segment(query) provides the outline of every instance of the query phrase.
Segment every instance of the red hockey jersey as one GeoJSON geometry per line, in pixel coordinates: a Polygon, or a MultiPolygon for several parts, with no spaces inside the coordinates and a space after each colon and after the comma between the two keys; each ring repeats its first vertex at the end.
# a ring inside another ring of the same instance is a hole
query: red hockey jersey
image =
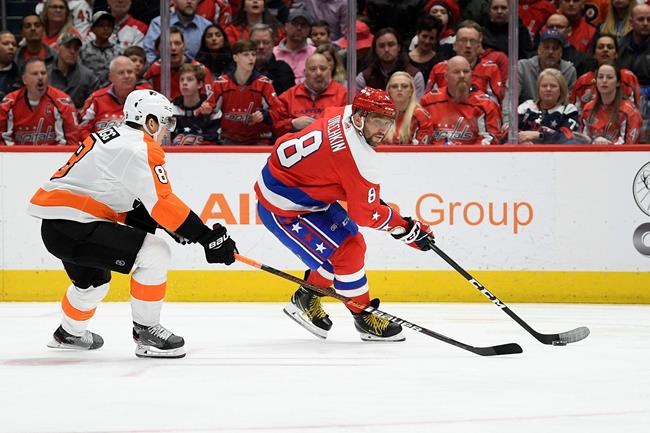
{"type": "Polygon", "coordinates": [[[271,80],[254,70],[247,83],[241,86],[237,84],[231,73],[223,74],[213,82],[213,94],[208,101],[222,112],[221,121],[221,138],[224,143],[271,145],[272,133],[271,125],[272,121],[268,110],[275,106],[278,102],[271,80]],[[251,124],[251,114],[258,110],[262,112],[264,119],[261,123],[251,124]]]}
{"type": "Polygon", "coordinates": [[[79,145],[79,134],[75,107],[70,98],[66,93],[49,85],[37,106],[32,106],[28,99],[26,88],[19,89],[6,95],[0,104],[0,144],[9,145],[79,145]]]}
{"type": "Polygon", "coordinates": [[[596,101],[592,100],[585,105],[580,116],[580,124],[582,129],[582,133],[592,138],[601,137],[606,138],[614,144],[634,144],[638,142],[642,124],[642,119],[639,112],[630,101],[623,99],[619,107],[618,118],[618,122],[611,123],[609,107],[601,106],[599,110],[596,112],[593,121],[591,118],[595,107],[596,101]]]}
{"type": "MultiPolygon", "coordinates": [[[[328,108],[319,119],[301,131],[286,135],[277,141],[255,187],[257,198],[264,207],[276,215],[295,216],[311,212],[326,210],[335,201],[346,201],[349,217],[358,225],[384,230],[397,226],[406,227],[408,223],[398,214],[380,200],[379,167],[376,160],[377,154],[353,126],[351,122],[352,107],[328,108]]],[[[348,222],[342,221],[343,226],[348,222]]]]}
{"type": "Polygon", "coordinates": [[[431,114],[433,134],[429,144],[448,145],[484,145],[497,144],[502,134],[501,127],[501,114],[499,106],[485,94],[481,92],[471,92],[467,102],[463,103],[454,102],[448,92],[446,86],[438,90],[433,90],[422,97],[420,103],[431,114]]]}
{"type": "MultiPolygon", "coordinates": [[[[580,76],[577,80],[572,89],[571,96],[571,102],[579,109],[592,99],[596,95],[595,72],[591,71],[580,76]]],[[[640,86],[637,77],[633,72],[627,69],[620,69],[622,88],[626,97],[638,108],[640,105],[640,86]]]]}
{"type": "Polygon", "coordinates": [[[324,110],[329,107],[337,107],[346,105],[347,101],[347,90],[340,84],[332,80],[325,90],[316,96],[312,98],[312,92],[306,88],[304,82],[292,87],[279,96],[278,102],[270,112],[273,123],[273,129],[276,136],[278,137],[293,130],[290,120],[303,116],[308,116],[314,118],[319,117],[324,110]]]}

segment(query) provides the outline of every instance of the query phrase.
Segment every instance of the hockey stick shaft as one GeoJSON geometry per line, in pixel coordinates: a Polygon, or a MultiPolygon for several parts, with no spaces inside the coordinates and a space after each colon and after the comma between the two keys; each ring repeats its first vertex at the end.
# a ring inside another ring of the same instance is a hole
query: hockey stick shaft
{"type": "Polygon", "coordinates": [[[537,339],[540,343],[555,345],[563,345],[581,340],[585,338],[589,335],[589,329],[585,327],[577,328],[573,330],[558,334],[542,334],[535,330],[516,314],[490,291],[436,245],[432,244],[430,248],[467,280],[493,303],[502,310],[516,322],[537,339]]]}
{"type": "Polygon", "coordinates": [[[360,303],[348,297],[339,294],[332,288],[326,288],[314,285],[302,279],[277,269],[271,267],[239,254],[235,254],[236,260],[256,268],[301,285],[306,288],[341,301],[345,304],[367,312],[381,318],[385,319],[444,342],[482,356],[488,356],[519,353],[523,352],[521,347],[515,343],[511,343],[497,346],[481,347],[476,347],[460,342],[448,337],[380,310],[370,305],[360,303]]]}

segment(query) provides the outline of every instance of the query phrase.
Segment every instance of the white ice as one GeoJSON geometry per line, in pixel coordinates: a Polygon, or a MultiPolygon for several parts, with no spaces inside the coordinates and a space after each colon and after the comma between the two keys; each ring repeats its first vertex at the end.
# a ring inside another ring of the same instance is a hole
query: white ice
{"type": "Polygon", "coordinates": [[[523,354],[484,358],[407,329],[407,340],[402,343],[370,343],[360,341],[348,313],[341,304],[325,304],[335,324],[327,341],[317,340],[282,313],[282,303],[169,303],[163,309],[163,324],[186,339],[187,357],[181,360],[136,359],[130,333],[130,306],[126,303],[103,303],[98,309],[90,328],[104,337],[106,346],[94,352],[59,351],[45,347],[60,319],[57,303],[0,303],[0,432],[145,432],[321,432],[415,433],[419,432],[542,433],[646,433],[650,431],[650,306],[515,304],[508,306],[538,331],[551,333],[588,325],[592,333],[586,340],[563,347],[542,346],[493,304],[440,304],[384,303],[382,309],[435,331],[478,347],[517,341],[525,349],[523,354]]]}

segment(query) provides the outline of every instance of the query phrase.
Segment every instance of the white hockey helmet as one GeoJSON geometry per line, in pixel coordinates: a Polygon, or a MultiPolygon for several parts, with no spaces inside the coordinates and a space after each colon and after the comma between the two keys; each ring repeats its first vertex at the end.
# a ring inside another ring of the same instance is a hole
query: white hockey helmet
{"type": "Polygon", "coordinates": [[[123,109],[125,122],[132,122],[144,126],[148,115],[153,115],[157,120],[161,127],[166,127],[169,131],[173,131],[176,123],[173,114],[173,110],[171,102],[162,94],[153,90],[133,90],[127,97],[123,109]]]}

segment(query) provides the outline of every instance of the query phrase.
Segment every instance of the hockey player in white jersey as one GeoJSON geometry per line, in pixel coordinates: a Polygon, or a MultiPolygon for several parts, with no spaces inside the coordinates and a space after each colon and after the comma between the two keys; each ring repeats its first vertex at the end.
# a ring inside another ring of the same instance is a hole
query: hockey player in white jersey
{"type": "Polygon", "coordinates": [[[98,334],[86,330],[99,302],[107,295],[112,271],[128,274],[133,268],[130,286],[134,338],[137,356],[175,358],[185,356],[183,339],[160,325],[160,315],[166,288],[166,277],[171,258],[170,249],[166,242],[152,233],[161,226],[176,238],[200,243],[204,248],[207,262],[230,264],[234,262],[235,244],[223,226],[216,225],[211,229],[173,192],[165,164],[165,155],[160,144],[167,133],[174,128],[171,102],[161,94],[150,90],[136,90],[127,97],[124,108],[125,121],[123,125],[90,134],[70,158],[32,197],[27,212],[42,220],[41,236],[48,251],[60,259],[72,282],[62,299],[63,318],[49,347],[85,350],[99,349],[104,341],[98,334]]]}

